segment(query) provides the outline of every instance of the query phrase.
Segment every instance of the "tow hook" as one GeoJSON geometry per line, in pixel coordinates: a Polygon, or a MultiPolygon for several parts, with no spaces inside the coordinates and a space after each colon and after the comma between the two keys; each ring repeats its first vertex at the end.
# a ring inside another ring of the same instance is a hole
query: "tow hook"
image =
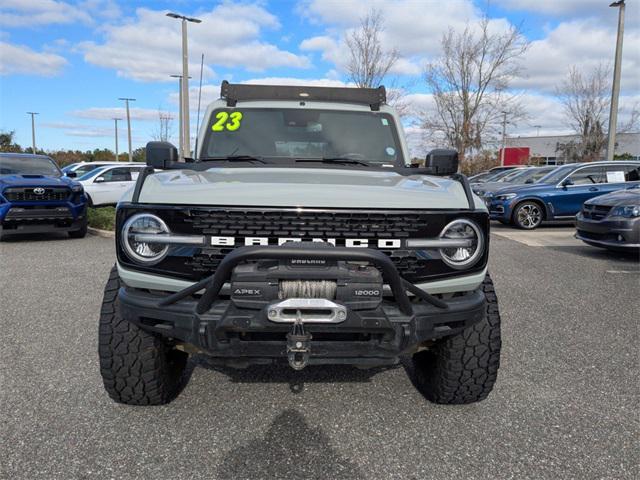
{"type": "Polygon", "coordinates": [[[287,355],[289,365],[295,370],[301,370],[307,366],[310,354],[310,342],[312,338],[311,334],[305,332],[300,312],[298,312],[297,318],[293,324],[290,333],[287,334],[287,355]]]}

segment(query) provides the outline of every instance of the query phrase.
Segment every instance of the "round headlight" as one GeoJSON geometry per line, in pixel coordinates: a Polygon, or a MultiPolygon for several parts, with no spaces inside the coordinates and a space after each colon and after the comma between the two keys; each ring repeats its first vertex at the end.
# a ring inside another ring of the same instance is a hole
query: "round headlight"
{"type": "Polygon", "coordinates": [[[143,264],[153,264],[162,260],[167,254],[169,247],[165,244],[146,241],[142,241],[139,237],[143,235],[148,235],[169,234],[169,229],[163,220],[154,215],[146,213],[141,213],[133,216],[126,221],[122,230],[122,243],[127,254],[131,259],[143,264]]]}
{"type": "Polygon", "coordinates": [[[484,247],[484,242],[482,234],[478,226],[469,220],[463,219],[458,219],[448,224],[441,232],[440,237],[443,240],[466,240],[469,245],[443,248],[439,250],[443,261],[452,268],[461,269],[471,267],[481,257],[484,247]]]}

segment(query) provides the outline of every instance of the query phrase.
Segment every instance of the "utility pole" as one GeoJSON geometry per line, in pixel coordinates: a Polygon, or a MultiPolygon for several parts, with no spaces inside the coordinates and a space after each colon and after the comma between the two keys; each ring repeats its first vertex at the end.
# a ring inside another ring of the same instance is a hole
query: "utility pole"
{"type": "Polygon", "coordinates": [[[119,100],[125,101],[126,107],[127,128],[128,130],[128,152],[129,162],[133,162],[132,151],[131,127],[130,117],[129,101],[134,101],[137,99],[131,98],[119,98],[119,100]]]}
{"type": "Polygon", "coordinates": [[[119,162],[119,154],[118,135],[118,121],[122,119],[120,118],[113,118],[115,125],[115,160],[119,162]]]}
{"type": "Polygon", "coordinates": [[[506,126],[507,122],[506,117],[507,117],[507,113],[506,111],[502,111],[503,116],[502,125],[502,145],[500,159],[500,164],[504,166],[504,156],[506,144],[506,126]]]}
{"type": "Polygon", "coordinates": [[[170,12],[166,14],[169,17],[181,20],[182,26],[182,67],[183,67],[181,88],[182,96],[182,141],[182,158],[190,157],[190,134],[189,113],[188,66],[188,51],[187,28],[187,22],[201,23],[200,19],[185,16],[170,12]]]}
{"type": "Polygon", "coordinates": [[[617,39],[615,57],[614,73],[610,106],[607,155],[607,160],[613,160],[614,156],[616,136],[618,105],[620,88],[621,62],[623,42],[624,28],[625,0],[620,0],[610,4],[610,7],[619,7],[617,39]]]}
{"type": "Polygon", "coordinates": [[[179,155],[182,160],[184,158],[183,153],[183,108],[182,85],[182,75],[175,74],[169,76],[172,78],[177,78],[179,81],[179,142],[179,155]]]}
{"type": "Polygon", "coordinates": [[[40,114],[37,112],[25,112],[30,115],[31,115],[32,135],[32,153],[36,155],[36,149],[35,130],[35,119],[34,121],[35,115],[36,115],[40,114]]]}

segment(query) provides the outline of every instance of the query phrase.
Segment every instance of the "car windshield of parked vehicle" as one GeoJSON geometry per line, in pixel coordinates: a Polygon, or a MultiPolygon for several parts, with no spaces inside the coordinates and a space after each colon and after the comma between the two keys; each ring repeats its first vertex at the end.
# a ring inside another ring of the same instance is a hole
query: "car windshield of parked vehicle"
{"type": "Polygon", "coordinates": [[[81,177],[87,173],[99,168],[102,168],[106,165],[99,165],[87,164],[79,167],[75,170],[77,177],[81,177]]]}
{"type": "Polygon", "coordinates": [[[496,182],[505,177],[509,175],[511,175],[515,172],[512,170],[502,170],[492,175],[487,177],[480,182],[483,183],[496,182]]]}
{"type": "Polygon", "coordinates": [[[500,181],[507,181],[511,183],[523,184],[524,183],[536,183],[547,174],[555,168],[551,167],[549,168],[535,168],[525,169],[525,171],[520,171],[518,172],[507,180],[504,179],[500,181]]]}
{"type": "Polygon", "coordinates": [[[559,182],[564,179],[567,175],[575,169],[575,165],[566,165],[568,166],[559,167],[541,178],[538,182],[539,183],[555,184],[559,182]]]}
{"type": "Polygon", "coordinates": [[[106,170],[109,167],[103,166],[98,166],[100,167],[95,167],[83,175],[79,177],[75,180],[82,181],[88,180],[96,176],[100,173],[106,170]]]}
{"type": "Polygon", "coordinates": [[[74,163],[69,165],[68,165],[64,167],[61,169],[64,174],[65,172],[65,174],[72,170],[72,169],[78,165],[78,163],[74,163]]]}
{"type": "Polygon", "coordinates": [[[52,160],[46,157],[24,156],[8,156],[2,155],[0,158],[0,175],[4,176],[9,175],[33,175],[59,177],[62,176],[62,172],[52,160]]]}
{"type": "Polygon", "coordinates": [[[380,166],[405,165],[393,116],[385,113],[302,109],[264,109],[217,110],[213,112],[200,156],[200,160],[251,157],[286,163],[303,160],[351,163],[380,166]]]}

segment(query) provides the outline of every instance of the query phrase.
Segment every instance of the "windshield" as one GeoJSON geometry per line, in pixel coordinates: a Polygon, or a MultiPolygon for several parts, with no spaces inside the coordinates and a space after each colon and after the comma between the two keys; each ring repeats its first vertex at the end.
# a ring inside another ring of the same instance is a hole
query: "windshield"
{"type": "Polygon", "coordinates": [[[556,184],[575,169],[575,164],[573,165],[568,165],[564,167],[559,167],[540,179],[538,183],[556,184]]]}
{"type": "Polygon", "coordinates": [[[522,172],[518,172],[517,174],[510,177],[500,181],[506,181],[512,183],[524,183],[528,181],[532,181],[529,183],[535,183],[555,168],[556,167],[550,168],[534,168],[528,169],[522,172]]]}
{"type": "Polygon", "coordinates": [[[495,182],[505,177],[514,173],[513,170],[502,170],[487,177],[481,180],[480,183],[484,183],[495,182]]]}
{"type": "Polygon", "coordinates": [[[104,164],[96,164],[98,165],[90,164],[86,164],[79,167],[75,170],[77,177],[81,177],[87,173],[99,168],[101,168],[105,166],[104,164]]]}
{"type": "Polygon", "coordinates": [[[82,181],[87,180],[96,176],[107,168],[106,166],[94,166],[91,170],[87,172],[83,175],[76,179],[78,181],[82,181]]]}
{"type": "Polygon", "coordinates": [[[355,160],[379,166],[405,165],[393,117],[387,113],[300,109],[252,109],[224,109],[213,112],[200,155],[200,159],[234,156],[248,156],[287,161],[295,159],[338,159],[355,160]]]}
{"type": "Polygon", "coordinates": [[[0,175],[34,175],[59,177],[63,175],[55,163],[49,157],[19,156],[6,156],[2,155],[0,158],[0,175]]]}

